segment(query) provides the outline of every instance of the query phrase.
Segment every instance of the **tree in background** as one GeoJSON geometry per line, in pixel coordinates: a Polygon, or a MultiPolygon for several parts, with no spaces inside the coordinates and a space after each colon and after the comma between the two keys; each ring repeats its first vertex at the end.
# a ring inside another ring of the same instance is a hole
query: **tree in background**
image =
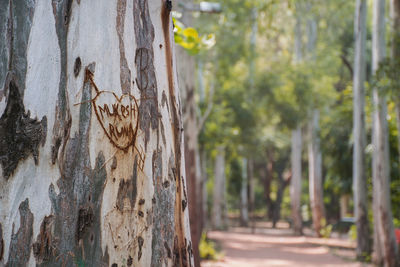
{"type": "MultiPolygon", "coordinates": [[[[373,87],[373,124],[372,141],[374,150],[372,167],[373,173],[373,198],[374,220],[374,246],[378,263],[382,262],[387,266],[397,266],[399,262],[399,258],[397,245],[394,233],[393,219],[391,207],[390,188],[390,163],[387,116],[387,96],[376,86],[373,87]]],[[[375,0],[373,8],[373,24],[372,47],[372,68],[373,74],[377,72],[386,55],[385,32],[385,1],[381,0],[375,0]]]]}
{"type": "MultiPolygon", "coordinates": [[[[301,214],[301,200],[302,178],[302,132],[301,125],[298,125],[295,130],[292,130],[291,149],[291,161],[292,177],[290,187],[290,192],[292,215],[293,225],[293,229],[296,235],[302,235],[302,223],[303,225],[301,214]]],[[[298,64],[303,61],[302,26],[301,11],[300,4],[296,2],[295,15],[296,19],[296,23],[294,33],[294,64],[298,64]]]]}
{"type": "Polygon", "coordinates": [[[366,53],[366,30],[367,4],[365,0],[357,0],[356,3],[354,24],[355,52],[353,82],[353,132],[354,143],[353,150],[353,183],[354,205],[354,211],[357,230],[357,246],[356,251],[358,259],[365,260],[370,252],[370,235],[369,233],[367,197],[368,192],[367,187],[367,183],[365,159],[366,136],[365,129],[365,117],[364,108],[365,98],[364,87],[366,72],[366,63],[365,59],[366,53]]]}

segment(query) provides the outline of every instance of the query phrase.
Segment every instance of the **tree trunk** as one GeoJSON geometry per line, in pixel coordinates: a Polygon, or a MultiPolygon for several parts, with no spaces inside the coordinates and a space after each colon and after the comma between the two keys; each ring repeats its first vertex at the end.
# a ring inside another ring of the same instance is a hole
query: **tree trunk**
{"type": "MultiPolygon", "coordinates": [[[[390,0],[391,15],[391,32],[392,36],[391,45],[391,59],[395,63],[397,67],[400,60],[400,0],[390,0]]],[[[396,121],[398,133],[397,136],[398,146],[398,150],[400,154],[400,97],[398,94],[395,103],[396,121]]],[[[395,92],[400,92],[400,88],[394,88],[395,92]]],[[[399,159],[400,162],[400,156],[399,159]]]]}
{"type": "Polygon", "coordinates": [[[207,218],[209,217],[208,215],[207,202],[208,197],[207,186],[208,177],[207,172],[207,157],[206,152],[204,148],[202,148],[200,154],[201,175],[202,181],[202,187],[201,185],[202,191],[202,201],[203,199],[202,206],[202,216],[203,220],[202,224],[202,228],[206,228],[208,226],[208,222],[207,218]]]}
{"type": "Polygon", "coordinates": [[[271,183],[273,179],[274,165],[274,149],[272,148],[268,148],[267,151],[267,163],[265,176],[264,185],[264,193],[266,202],[267,210],[267,216],[269,220],[272,220],[273,216],[273,205],[270,194],[271,192],[271,183]]]}
{"type": "Polygon", "coordinates": [[[292,173],[292,177],[290,185],[290,191],[292,214],[292,222],[293,222],[292,226],[295,234],[300,236],[302,233],[302,228],[301,205],[302,173],[301,163],[302,147],[302,134],[301,129],[299,126],[297,129],[292,131],[291,163],[292,173]]]}
{"type": "MultiPolygon", "coordinates": [[[[309,131],[310,137],[308,149],[309,167],[309,182],[310,198],[314,229],[319,237],[322,226],[321,223],[324,218],[323,190],[322,167],[322,158],[320,146],[319,127],[319,110],[316,108],[310,111],[309,131]]],[[[307,20],[307,40],[308,38],[307,47],[307,59],[310,61],[315,61],[315,54],[317,38],[317,22],[311,13],[312,5],[311,1],[306,3],[307,10],[309,17],[307,20]]]]}
{"type": "Polygon", "coordinates": [[[255,186],[254,167],[254,162],[252,158],[249,158],[247,172],[248,170],[248,177],[249,181],[248,185],[249,187],[248,194],[248,198],[250,218],[252,230],[252,232],[254,232],[255,222],[254,214],[255,206],[255,186]]]}
{"type": "Polygon", "coordinates": [[[186,194],[182,129],[179,93],[176,86],[172,26],[170,1],[119,0],[115,1],[44,1],[1,1],[0,34],[7,37],[7,42],[0,43],[0,228],[0,243],[4,243],[4,253],[0,255],[0,266],[192,266],[193,262],[186,194]]]}
{"type": "Polygon", "coordinates": [[[309,124],[309,130],[310,138],[308,146],[309,170],[309,183],[310,199],[312,214],[313,224],[317,235],[321,237],[322,222],[324,218],[323,188],[322,171],[321,167],[322,165],[322,157],[320,149],[319,128],[319,112],[316,108],[312,114],[312,120],[309,124]]]}
{"type": "Polygon", "coordinates": [[[222,145],[217,148],[217,155],[215,161],[215,169],[213,203],[213,225],[215,229],[220,229],[224,227],[224,214],[223,214],[225,203],[225,158],[224,151],[225,149],[222,145]]]}
{"type": "Polygon", "coordinates": [[[367,5],[366,0],[357,0],[356,4],[355,23],[355,55],[354,66],[353,89],[353,136],[354,140],[353,153],[353,182],[354,204],[354,209],[357,232],[357,243],[356,252],[358,260],[365,260],[370,252],[370,239],[368,219],[367,208],[367,184],[365,172],[365,156],[364,154],[366,142],[364,105],[365,101],[364,87],[366,72],[365,52],[366,38],[366,27],[367,5]]]}
{"type": "Polygon", "coordinates": [[[283,172],[278,174],[278,185],[277,196],[273,206],[274,208],[272,223],[273,223],[273,228],[275,228],[277,223],[280,219],[281,215],[281,205],[283,200],[283,196],[285,188],[289,185],[290,181],[290,176],[284,174],[287,174],[287,172],[283,172]]]}
{"type": "MultiPolygon", "coordinates": [[[[389,149],[387,115],[387,109],[386,96],[376,86],[373,90],[373,102],[374,106],[373,113],[373,139],[372,141],[374,149],[373,156],[373,198],[376,216],[374,217],[376,226],[374,230],[376,231],[374,236],[380,241],[376,242],[375,249],[381,249],[381,253],[377,255],[381,255],[385,266],[398,266],[399,262],[399,258],[397,245],[394,233],[393,217],[392,217],[390,193],[390,162],[389,149]]],[[[379,69],[379,64],[385,57],[385,0],[375,0],[373,10],[373,27],[372,50],[372,60],[373,74],[379,69]]]]}
{"type": "Polygon", "coordinates": [[[243,158],[242,163],[242,176],[241,185],[241,189],[240,216],[240,225],[243,226],[247,226],[249,218],[248,213],[248,175],[247,170],[248,160],[245,158],[243,158]]]}
{"type": "MultiPolygon", "coordinates": [[[[301,207],[302,171],[302,161],[302,136],[301,127],[299,124],[296,129],[292,131],[291,146],[291,158],[292,178],[290,186],[290,193],[292,214],[291,215],[293,223],[292,225],[295,235],[302,235],[302,226],[301,207]]],[[[303,60],[302,43],[301,13],[300,4],[296,2],[296,22],[294,34],[294,58],[293,63],[296,64],[300,63],[303,60]]]]}
{"type": "MultiPolygon", "coordinates": [[[[202,215],[201,211],[202,201],[202,196],[200,184],[199,167],[198,131],[197,108],[195,97],[195,79],[193,79],[193,73],[195,73],[195,61],[194,57],[189,55],[182,47],[177,46],[177,57],[179,60],[177,63],[178,79],[182,100],[183,119],[185,146],[185,168],[186,172],[189,201],[188,205],[191,230],[191,234],[194,254],[195,266],[199,267],[200,265],[198,246],[202,230],[201,219],[202,215]]],[[[182,15],[181,22],[187,26],[192,25],[192,13],[182,10],[182,15]]],[[[190,1],[179,0],[176,4],[184,2],[192,2],[190,1]]]]}

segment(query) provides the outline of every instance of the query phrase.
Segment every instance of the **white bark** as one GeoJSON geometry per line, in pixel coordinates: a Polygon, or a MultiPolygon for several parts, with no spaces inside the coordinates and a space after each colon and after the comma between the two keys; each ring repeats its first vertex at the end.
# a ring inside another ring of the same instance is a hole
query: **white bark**
{"type": "MultiPolygon", "coordinates": [[[[302,132],[301,127],[299,124],[296,129],[292,130],[291,147],[291,159],[292,177],[290,187],[291,206],[292,212],[293,229],[296,235],[302,234],[302,228],[301,205],[301,191],[302,187],[301,183],[302,173],[301,163],[302,149],[302,132]]],[[[293,64],[299,64],[303,60],[302,43],[302,37],[300,4],[296,2],[296,22],[294,36],[294,57],[293,64]]]]}
{"type": "Polygon", "coordinates": [[[224,214],[223,214],[225,203],[225,180],[225,152],[224,154],[225,149],[222,145],[217,148],[217,155],[215,161],[215,170],[213,200],[213,225],[215,229],[220,229],[224,227],[224,214]]]}
{"type": "Polygon", "coordinates": [[[297,129],[292,131],[291,150],[291,160],[292,176],[290,186],[291,207],[292,211],[292,219],[294,232],[298,235],[302,234],[302,228],[301,205],[301,200],[302,178],[302,168],[301,164],[302,148],[302,131],[300,127],[297,127],[297,129]]]}
{"type": "MultiPolygon", "coordinates": [[[[398,266],[399,262],[398,250],[394,232],[393,220],[391,208],[390,189],[390,160],[389,149],[387,115],[387,100],[385,95],[377,88],[373,88],[373,133],[372,141],[374,150],[373,153],[373,191],[375,232],[374,237],[377,238],[374,248],[377,250],[377,256],[381,256],[385,266],[398,266]]],[[[373,27],[372,50],[372,62],[373,74],[379,69],[379,64],[386,57],[385,40],[385,0],[375,0],[373,8],[373,27]]]]}
{"type": "Polygon", "coordinates": [[[242,175],[241,188],[241,192],[240,197],[241,195],[240,208],[240,219],[241,225],[246,226],[248,225],[249,216],[248,215],[248,178],[247,167],[248,161],[245,157],[242,160],[242,175]]]}
{"type": "Polygon", "coordinates": [[[308,146],[309,172],[309,182],[310,200],[312,212],[313,224],[317,235],[319,235],[322,227],[321,223],[324,217],[323,189],[322,176],[322,157],[320,149],[319,126],[319,112],[316,108],[312,114],[312,119],[309,124],[309,130],[310,138],[308,146]]]}
{"type": "Polygon", "coordinates": [[[353,136],[354,140],[353,153],[353,182],[354,204],[354,210],[357,229],[357,246],[356,251],[358,259],[364,259],[370,252],[369,232],[367,208],[367,185],[365,171],[365,147],[366,143],[364,106],[365,100],[364,87],[366,72],[365,52],[366,40],[366,27],[367,5],[366,0],[357,0],[356,4],[355,21],[354,27],[355,35],[355,55],[354,66],[353,89],[353,136]]]}
{"type": "MultiPolygon", "coordinates": [[[[187,203],[180,111],[180,98],[177,86],[173,42],[172,22],[168,6],[162,1],[119,0],[115,1],[62,1],[41,0],[37,1],[2,1],[0,20],[9,17],[8,29],[14,40],[6,50],[10,52],[10,57],[3,57],[4,50],[0,44],[1,65],[8,65],[8,79],[0,79],[0,157],[16,163],[15,167],[0,161],[0,226],[2,230],[0,241],[4,241],[4,257],[0,257],[0,266],[34,266],[38,265],[61,266],[85,265],[90,266],[130,265],[135,266],[184,266],[193,265],[187,203]],[[2,148],[7,137],[22,135],[24,139],[13,139],[16,145],[6,152],[2,148]],[[16,118],[15,107],[23,120],[16,118]],[[4,126],[17,124],[19,129],[4,126]],[[30,136],[33,130],[41,135],[30,136]],[[39,145],[24,148],[29,143],[39,145]],[[133,135],[129,127],[138,132],[133,135]]],[[[1,39],[7,36],[0,26],[1,39]]]]}

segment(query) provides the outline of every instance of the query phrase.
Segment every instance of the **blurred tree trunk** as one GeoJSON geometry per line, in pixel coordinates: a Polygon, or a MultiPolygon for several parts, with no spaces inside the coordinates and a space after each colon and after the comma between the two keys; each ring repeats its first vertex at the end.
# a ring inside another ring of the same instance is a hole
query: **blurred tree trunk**
{"type": "MultiPolygon", "coordinates": [[[[183,119],[185,146],[185,167],[187,178],[187,182],[189,201],[188,205],[194,256],[196,267],[200,266],[198,246],[202,230],[202,201],[201,178],[199,173],[200,169],[199,159],[198,136],[197,104],[195,99],[196,91],[194,75],[196,71],[195,66],[195,61],[194,57],[190,55],[181,47],[177,45],[177,63],[178,79],[182,100],[183,119]]],[[[180,20],[184,25],[188,27],[192,25],[192,12],[183,9],[180,20]]],[[[176,4],[193,2],[190,0],[178,0],[176,4]]]]}
{"type": "Polygon", "coordinates": [[[296,130],[292,131],[291,163],[292,171],[292,177],[290,185],[290,191],[292,214],[292,221],[293,225],[292,225],[295,235],[302,235],[302,228],[301,205],[301,195],[302,183],[301,179],[302,173],[301,159],[302,151],[302,131],[299,126],[296,130]]]}
{"type": "Polygon", "coordinates": [[[254,231],[255,221],[254,221],[255,197],[255,186],[254,167],[254,162],[252,158],[249,158],[248,166],[247,171],[248,171],[249,183],[249,201],[248,199],[249,205],[249,209],[252,231],[254,231]]]}
{"type": "Polygon", "coordinates": [[[248,162],[247,158],[243,158],[242,161],[242,176],[241,185],[241,189],[240,216],[240,225],[243,226],[247,226],[248,224],[249,217],[248,216],[248,174],[247,170],[248,166],[248,162]]]}
{"type": "Polygon", "coordinates": [[[0,254],[0,266],[193,266],[185,181],[180,96],[177,88],[170,3],[166,1],[97,1],[93,0],[81,1],[54,0],[42,1],[3,1],[0,5],[0,35],[7,38],[0,45],[0,234],[0,243],[5,245],[0,254]]]}
{"type": "MultiPolygon", "coordinates": [[[[394,233],[393,217],[391,209],[390,188],[390,161],[387,116],[387,99],[383,92],[382,93],[378,87],[373,87],[373,126],[372,141],[374,149],[373,154],[373,197],[375,232],[374,237],[376,238],[374,247],[377,251],[377,257],[381,256],[385,266],[399,266],[399,260],[398,249],[394,233]]],[[[372,50],[372,66],[374,74],[379,69],[379,65],[386,56],[385,45],[385,0],[375,0],[373,8],[373,27],[372,50]]]]}
{"type": "Polygon", "coordinates": [[[273,205],[270,194],[271,192],[271,183],[273,179],[274,165],[274,150],[272,147],[267,149],[267,160],[264,183],[264,193],[266,202],[267,210],[267,216],[269,220],[273,220],[273,205]]]}
{"type": "Polygon", "coordinates": [[[353,136],[354,140],[353,153],[353,182],[354,204],[354,209],[357,232],[357,245],[356,250],[357,258],[364,261],[369,254],[371,249],[370,244],[370,238],[367,209],[367,184],[365,172],[365,149],[366,141],[364,105],[365,101],[364,86],[366,74],[366,64],[365,59],[366,53],[366,27],[367,5],[366,0],[357,0],[356,3],[354,31],[355,35],[355,51],[353,85],[353,136]]]}
{"type": "Polygon", "coordinates": [[[224,213],[226,204],[225,201],[225,148],[222,146],[217,146],[217,153],[215,161],[215,167],[214,165],[215,171],[214,183],[213,204],[213,225],[215,229],[220,229],[224,227],[225,217],[226,216],[224,213]]]}
{"type": "Polygon", "coordinates": [[[313,224],[317,235],[321,236],[320,232],[323,225],[321,224],[324,218],[323,188],[322,171],[321,167],[322,165],[322,157],[320,149],[319,126],[319,112],[316,108],[312,113],[312,121],[309,122],[309,138],[310,138],[308,146],[309,170],[309,183],[310,199],[312,214],[313,224]]]}
{"type": "MultiPolygon", "coordinates": [[[[302,233],[301,200],[302,178],[302,167],[301,163],[302,157],[302,132],[301,127],[299,124],[296,129],[292,130],[291,147],[291,158],[292,178],[290,186],[291,210],[292,225],[295,235],[301,235],[302,233]]],[[[300,4],[296,2],[296,22],[294,36],[294,57],[293,64],[299,64],[303,60],[302,43],[302,31],[301,24],[302,22],[301,17],[301,13],[300,4]]]]}
{"type": "MultiPolygon", "coordinates": [[[[248,158],[243,160],[243,170],[241,194],[241,219],[240,221],[242,226],[247,226],[249,222],[249,212],[252,216],[253,203],[255,202],[251,199],[254,197],[254,190],[253,186],[254,184],[253,171],[252,173],[253,164],[252,159],[248,158]]],[[[250,44],[249,75],[249,92],[248,99],[249,103],[253,103],[253,99],[252,95],[254,94],[255,72],[256,47],[258,27],[258,11],[256,6],[252,6],[251,15],[252,27],[250,37],[250,44]]]]}
{"type": "Polygon", "coordinates": [[[273,225],[273,228],[275,228],[278,221],[280,220],[281,216],[281,207],[285,188],[290,184],[291,177],[291,173],[290,172],[286,172],[282,170],[283,171],[278,174],[278,187],[277,196],[273,206],[274,208],[272,221],[273,225]]]}
{"type": "MultiPolygon", "coordinates": [[[[322,167],[322,157],[320,145],[320,138],[319,119],[320,117],[318,108],[314,107],[310,112],[309,127],[309,143],[308,148],[309,170],[309,185],[311,209],[312,209],[313,224],[317,235],[320,236],[320,232],[322,227],[321,223],[324,218],[323,188],[322,167]]],[[[313,15],[310,15],[312,7],[311,2],[307,2],[307,12],[310,16],[307,20],[307,60],[311,61],[315,61],[315,53],[317,38],[317,23],[313,15]]]]}
{"type": "Polygon", "coordinates": [[[205,228],[208,226],[208,219],[207,221],[208,216],[207,199],[208,199],[207,184],[208,179],[207,168],[207,156],[206,152],[204,148],[202,148],[200,152],[200,160],[201,170],[202,184],[201,189],[202,187],[202,198],[203,202],[202,203],[202,219],[203,217],[202,227],[205,228]]]}

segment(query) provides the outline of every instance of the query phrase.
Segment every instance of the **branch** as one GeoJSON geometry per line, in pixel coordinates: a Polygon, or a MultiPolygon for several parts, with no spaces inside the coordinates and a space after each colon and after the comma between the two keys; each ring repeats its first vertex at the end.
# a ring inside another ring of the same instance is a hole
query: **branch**
{"type": "Polygon", "coordinates": [[[352,78],[353,76],[353,69],[351,64],[344,55],[341,55],[341,57],[342,61],[347,68],[348,68],[352,78]]]}
{"type": "Polygon", "coordinates": [[[197,134],[199,134],[202,130],[204,126],[205,122],[211,113],[211,112],[213,108],[214,100],[213,102],[214,90],[215,88],[214,83],[213,83],[210,88],[208,100],[207,108],[203,115],[203,116],[200,117],[198,126],[197,130],[198,130],[197,134]]]}

